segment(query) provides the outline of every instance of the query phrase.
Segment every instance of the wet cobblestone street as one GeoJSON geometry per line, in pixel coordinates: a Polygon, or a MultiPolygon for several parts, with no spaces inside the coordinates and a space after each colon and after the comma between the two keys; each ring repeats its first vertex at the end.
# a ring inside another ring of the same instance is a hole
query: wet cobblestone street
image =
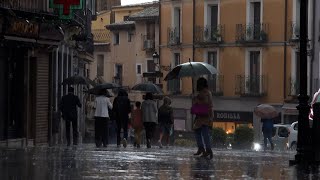
{"type": "Polygon", "coordinates": [[[74,147],[43,147],[20,149],[0,149],[0,180],[18,180],[23,179],[42,180],[46,179],[50,180],[89,179],[291,179],[315,179],[319,178],[318,169],[313,169],[314,173],[310,173],[304,169],[297,168],[296,166],[289,166],[289,160],[294,158],[295,152],[261,152],[219,149],[213,151],[214,155],[213,160],[208,160],[198,157],[193,157],[192,155],[196,148],[192,148],[172,147],[160,149],[156,147],[149,149],[144,148],[136,149],[130,146],[125,149],[112,146],[105,148],[98,149],[92,144],[87,144],[74,147]]]}

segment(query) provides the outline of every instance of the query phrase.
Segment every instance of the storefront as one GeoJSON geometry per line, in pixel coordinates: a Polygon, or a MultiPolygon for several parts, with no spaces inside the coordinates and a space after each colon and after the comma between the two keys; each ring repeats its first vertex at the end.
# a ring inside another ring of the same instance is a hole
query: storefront
{"type": "Polygon", "coordinates": [[[248,125],[249,127],[253,127],[253,112],[249,112],[233,111],[214,111],[214,114],[213,127],[217,127],[221,128],[227,132],[225,133],[234,133],[235,130],[238,126],[243,125],[248,125]]]}

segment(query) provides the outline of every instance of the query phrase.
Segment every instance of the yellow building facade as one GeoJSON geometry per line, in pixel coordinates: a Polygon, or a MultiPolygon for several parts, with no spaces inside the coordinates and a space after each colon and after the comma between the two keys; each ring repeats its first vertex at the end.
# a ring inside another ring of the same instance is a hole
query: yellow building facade
{"type": "MultiPolygon", "coordinates": [[[[299,59],[297,53],[296,36],[299,30],[297,26],[299,6],[299,0],[278,1],[258,0],[178,0],[172,1],[162,0],[160,4],[160,15],[161,19],[160,34],[160,61],[162,66],[173,66],[190,61],[201,61],[206,62],[216,67],[218,74],[207,76],[209,87],[213,94],[215,115],[213,125],[225,129],[227,133],[232,133],[238,125],[245,124],[254,126],[258,118],[252,113],[255,106],[262,103],[267,103],[275,105],[281,113],[277,121],[292,121],[296,118],[297,112],[294,107],[299,83],[299,59]]],[[[165,91],[169,94],[179,94],[173,97],[176,108],[189,110],[191,104],[189,95],[192,94],[192,78],[184,78],[180,80],[162,81],[165,91]]],[[[185,123],[186,129],[191,129],[192,122],[189,115],[185,123]]]]}

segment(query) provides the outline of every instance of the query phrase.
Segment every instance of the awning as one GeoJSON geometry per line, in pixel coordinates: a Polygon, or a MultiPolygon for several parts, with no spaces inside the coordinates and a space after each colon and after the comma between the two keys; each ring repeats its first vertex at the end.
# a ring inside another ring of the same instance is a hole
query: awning
{"type": "Polygon", "coordinates": [[[90,54],[86,52],[79,52],[77,56],[79,58],[85,61],[90,63],[94,61],[94,59],[93,55],[90,54]]]}

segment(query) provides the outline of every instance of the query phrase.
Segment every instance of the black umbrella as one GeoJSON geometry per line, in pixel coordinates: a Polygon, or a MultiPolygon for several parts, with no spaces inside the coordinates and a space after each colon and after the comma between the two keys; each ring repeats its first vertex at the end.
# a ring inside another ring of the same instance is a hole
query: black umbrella
{"type": "Polygon", "coordinates": [[[109,89],[120,88],[121,86],[115,83],[105,83],[97,85],[95,87],[88,90],[88,93],[98,95],[101,90],[105,90],[109,89]]]}
{"type": "Polygon", "coordinates": [[[152,83],[139,83],[141,84],[137,84],[131,89],[133,90],[145,92],[147,92],[159,94],[163,94],[163,92],[161,88],[157,85],[152,83]]]}
{"type": "Polygon", "coordinates": [[[191,77],[205,75],[216,74],[217,72],[216,68],[209,64],[204,62],[189,62],[185,63],[178,65],[170,71],[167,75],[164,80],[168,80],[177,79],[184,77],[191,77]]]}
{"type": "Polygon", "coordinates": [[[62,85],[80,85],[78,84],[86,85],[90,85],[95,86],[96,84],[95,82],[86,77],[75,75],[77,76],[72,76],[63,80],[62,85]]]}
{"type": "MultiPolygon", "coordinates": [[[[94,95],[100,95],[100,90],[94,89],[96,88],[92,88],[86,91],[84,92],[94,95]]],[[[113,97],[113,93],[110,93],[110,91],[106,89],[105,90],[105,95],[108,97],[113,97]]]]}

